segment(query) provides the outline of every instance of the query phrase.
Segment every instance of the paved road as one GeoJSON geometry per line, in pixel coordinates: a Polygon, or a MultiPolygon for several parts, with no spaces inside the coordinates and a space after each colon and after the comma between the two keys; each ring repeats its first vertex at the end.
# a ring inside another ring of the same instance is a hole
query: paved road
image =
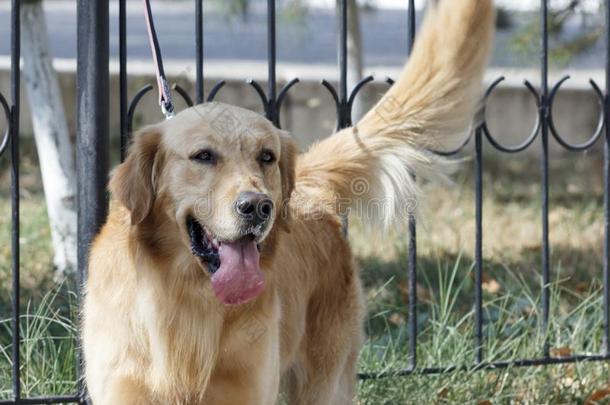
{"type": "MultiPolygon", "coordinates": [[[[332,64],[336,62],[336,21],[333,11],[319,9],[310,10],[306,18],[296,21],[279,16],[277,31],[279,60],[288,62],[332,64]]],[[[204,31],[205,39],[205,56],[209,59],[266,60],[266,20],[264,12],[255,10],[247,19],[237,18],[230,19],[220,14],[206,14],[204,31]]],[[[402,65],[406,47],[406,10],[378,10],[362,14],[362,23],[366,66],[402,65]]],[[[162,6],[162,10],[156,10],[156,21],[164,58],[186,59],[194,57],[194,11],[187,3],[176,7],[162,6]]],[[[52,51],[55,57],[74,58],[76,53],[76,20],[75,5],[61,1],[58,6],[47,6],[47,18],[51,39],[52,51]]],[[[131,4],[128,13],[128,52],[130,58],[149,59],[150,55],[141,8],[136,4],[131,4]]],[[[536,66],[536,59],[525,59],[511,53],[509,44],[512,33],[500,32],[497,37],[496,51],[493,62],[494,66],[536,66]]],[[[601,44],[573,63],[573,67],[588,68],[603,67],[603,46],[601,44]]],[[[0,8],[0,55],[9,54],[9,12],[7,6],[0,8]]],[[[118,53],[118,32],[116,6],[111,11],[111,55],[116,57],[118,53]]]]}

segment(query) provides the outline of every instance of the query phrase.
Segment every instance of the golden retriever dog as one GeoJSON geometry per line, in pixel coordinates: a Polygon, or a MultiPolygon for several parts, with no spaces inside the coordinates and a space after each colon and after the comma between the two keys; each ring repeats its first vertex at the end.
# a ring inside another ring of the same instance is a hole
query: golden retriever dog
{"type": "Polygon", "coordinates": [[[289,136],[256,113],[220,103],[208,103],[185,110],[172,119],[144,129],[135,136],[127,159],[113,172],[109,187],[112,197],[109,218],[91,248],[83,318],[83,342],[87,386],[94,405],[163,404],[275,404],[281,391],[289,404],[345,405],[354,402],[358,358],[363,339],[364,306],[358,272],[341,221],[347,209],[381,225],[396,222],[405,201],[414,197],[417,190],[410,173],[435,172],[428,146],[469,130],[480,102],[482,77],[493,36],[494,11],[490,0],[441,0],[437,6],[431,6],[410,59],[401,76],[382,99],[358,124],[335,134],[299,154],[289,136]]]}

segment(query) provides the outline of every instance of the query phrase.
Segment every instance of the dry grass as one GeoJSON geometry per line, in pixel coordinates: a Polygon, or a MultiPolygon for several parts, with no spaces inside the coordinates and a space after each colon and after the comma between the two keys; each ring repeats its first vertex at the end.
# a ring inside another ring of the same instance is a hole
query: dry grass
{"type": "MultiPolygon", "coordinates": [[[[486,268],[504,266],[533,277],[539,272],[542,246],[540,169],[535,162],[502,155],[502,161],[485,162],[483,204],[483,254],[486,268]]],[[[565,276],[572,276],[580,282],[586,282],[601,276],[603,244],[603,189],[602,162],[598,156],[581,155],[566,156],[553,161],[551,168],[549,219],[552,268],[561,267],[565,276]]],[[[463,164],[452,185],[434,184],[423,184],[424,198],[419,204],[418,227],[418,255],[425,260],[443,260],[460,256],[469,261],[474,257],[475,239],[475,200],[472,162],[463,164]]],[[[357,220],[351,220],[350,236],[355,253],[363,262],[372,257],[391,266],[396,265],[406,251],[407,235],[405,225],[384,235],[379,232],[365,231],[357,220]]]]}

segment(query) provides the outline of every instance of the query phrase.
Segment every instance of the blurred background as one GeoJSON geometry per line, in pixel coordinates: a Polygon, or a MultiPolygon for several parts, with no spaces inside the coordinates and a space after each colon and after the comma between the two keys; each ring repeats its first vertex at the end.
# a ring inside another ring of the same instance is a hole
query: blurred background
{"type": "MultiPolygon", "coordinates": [[[[584,152],[570,152],[550,138],[549,218],[551,253],[551,314],[548,331],[541,331],[541,266],[542,240],[540,138],[519,154],[501,153],[484,140],[483,183],[483,277],[485,361],[510,360],[539,357],[543,342],[549,342],[554,357],[601,351],[603,316],[602,270],[604,237],[603,135],[584,152]]],[[[78,309],[74,278],[76,237],[74,143],[76,115],[76,1],[61,0],[22,0],[23,91],[21,122],[21,253],[23,390],[28,395],[74,392],[78,309]]],[[[449,183],[422,182],[423,198],[418,205],[418,281],[419,366],[472,364],[475,219],[473,141],[460,154],[449,183]]],[[[528,368],[486,372],[456,372],[437,377],[423,376],[360,383],[358,404],[437,403],[583,403],[590,396],[608,400],[608,366],[603,362],[543,368],[528,368]]],[[[298,76],[300,82],[289,91],[281,112],[282,127],[289,130],[302,148],[334,132],[336,110],[330,93],[319,83],[324,78],[337,86],[337,0],[277,0],[277,75],[280,85],[298,76]]],[[[557,131],[570,143],[583,143],[597,131],[600,103],[589,81],[605,89],[606,36],[604,0],[549,0],[549,88],[570,74],[557,95],[552,112],[557,131]]],[[[406,368],[409,336],[406,221],[398,221],[390,232],[366,230],[356,217],[350,220],[349,237],[359,264],[367,298],[367,341],[361,356],[360,370],[374,372],[406,368]]],[[[526,79],[540,88],[540,0],[498,0],[496,44],[485,79],[487,86],[501,75],[506,77],[486,102],[486,120],[493,137],[504,146],[514,146],[526,139],[535,126],[538,112],[535,99],[522,82],[526,79]]],[[[204,2],[205,94],[222,79],[227,82],[215,99],[262,112],[261,100],[246,80],[252,78],[267,87],[266,0],[208,0],[204,2]]],[[[354,121],[387,91],[387,77],[396,77],[407,56],[407,0],[347,0],[349,15],[348,40],[348,88],[369,74],[375,77],[356,97],[354,121]]],[[[195,97],[195,2],[153,0],[152,6],[168,77],[195,97]]],[[[10,337],[11,255],[10,243],[9,156],[0,157],[0,399],[11,397],[10,337]]],[[[127,0],[128,93],[131,99],[144,85],[156,83],[140,0],[127,0]]],[[[113,164],[119,161],[118,1],[110,1],[110,126],[113,164]]],[[[0,93],[10,95],[10,3],[0,1],[0,93]]],[[[134,116],[134,129],[163,120],[155,90],[144,96],[134,116]]],[[[418,25],[429,2],[416,0],[418,25]]],[[[178,110],[186,106],[182,99],[174,93],[178,110]]],[[[0,131],[7,126],[0,115],[0,131]]]]}

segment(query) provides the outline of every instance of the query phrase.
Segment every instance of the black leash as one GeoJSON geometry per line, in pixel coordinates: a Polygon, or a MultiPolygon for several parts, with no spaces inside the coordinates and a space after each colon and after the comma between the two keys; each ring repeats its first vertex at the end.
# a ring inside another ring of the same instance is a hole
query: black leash
{"type": "Polygon", "coordinates": [[[145,18],[148,32],[149,42],[151,48],[153,59],[155,63],[159,96],[159,104],[163,113],[167,119],[171,119],[175,114],[170,87],[165,75],[161,52],[154,24],[150,2],[150,0],[143,0],[145,11],[145,18]]]}

